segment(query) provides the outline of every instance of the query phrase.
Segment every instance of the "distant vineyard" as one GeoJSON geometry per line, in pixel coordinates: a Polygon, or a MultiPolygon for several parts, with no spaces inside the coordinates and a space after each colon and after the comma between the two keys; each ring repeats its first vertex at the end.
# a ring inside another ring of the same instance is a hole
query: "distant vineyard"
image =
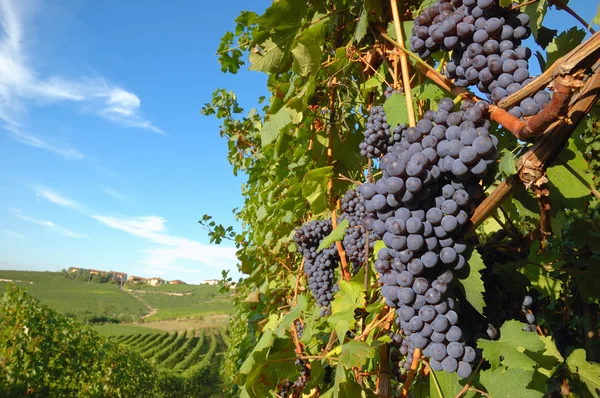
{"type": "Polygon", "coordinates": [[[224,329],[204,329],[167,333],[150,330],[108,338],[102,337],[92,329],[43,305],[13,284],[9,284],[4,295],[0,297],[0,396],[71,396],[75,397],[104,396],[203,397],[220,396],[218,374],[219,364],[228,339],[224,329]]]}
{"type": "Polygon", "coordinates": [[[158,382],[160,390],[177,392],[184,394],[192,394],[200,388],[204,388],[215,385],[217,375],[212,372],[219,367],[213,365],[220,361],[220,357],[226,346],[227,336],[224,329],[208,329],[193,330],[167,333],[126,335],[113,338],[116,342],[127,345],[152,364],[158,369],[162,376],[158,382]]]}

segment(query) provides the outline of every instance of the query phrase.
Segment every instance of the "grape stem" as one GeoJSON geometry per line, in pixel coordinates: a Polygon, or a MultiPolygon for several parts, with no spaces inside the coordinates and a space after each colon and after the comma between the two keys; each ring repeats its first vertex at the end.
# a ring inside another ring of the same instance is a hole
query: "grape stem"
{"type": "MultiPolygon", "coordinates": [[[[337,241],[335,242],[341,262],[341,272],[343,280],[350,281],[350,274],[346,257],[346,254],[341,241],[337,241]]],[[[332,211],[332,217],[331,215],[333,229],[335,229],[337,226],[336,208],[334,207],[332,211]]]]}
{"type": "MultiPolygon", "coordinates": [[[[402,52],[400,54],[400,60],[404,91],[407,99],[406,104],[408,115],[409,127],[415,127],[416,123],[414,107],[412,100],[412,94],[409,71],[408,68],[408,61],[406,53],[402,52]]],[[[400,23],[400,19],[398,9],[397,0],[390,0],[390,3],[392,12],[395,31],[398,42],[397,44],[400,48],[404,48],[404,41],[400,23]]]]}
{"type": "Polygon", "coordinates": [[[408,391],[414,377],[421,358],[421,349],[415,348],[413,352],[413,356],[411,365],[402,389],[400,397],[405,398],[408,396],[408,391]]]}

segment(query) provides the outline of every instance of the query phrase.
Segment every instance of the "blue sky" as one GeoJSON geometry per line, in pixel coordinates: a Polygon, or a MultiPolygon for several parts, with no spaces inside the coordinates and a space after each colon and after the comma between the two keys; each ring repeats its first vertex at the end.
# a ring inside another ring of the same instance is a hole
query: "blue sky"
{"type": "MultiPolygon", "coordinates": [[[[244,179],[234,177],[226,158],[226,143],[218,134],[218,120],[198,114],[217,87],[235,90],[242,105],[249,111],[257,97],[265,93],[266,75],[242,70],[236,75],[222,74],[214,54],[223,33],[234,28],[233,19],[245,8],[261,13],[271,2],[265,1],[217,3],[186,0],[171,2],[131,0],[64,0],[58,1],[0,0],[0,269],[54,270],[71,266],[118,270],[138,275],[183,279],[190,282],[219,277],[221,268],[236,270],[233,245],[209,245],[207,236],[197,223],[203,213],[212,214],[219,223],[237,226],[231,210],[244,202],[239,189],[244,179]]],[[[561,30],[577,24],[568,14],[551,11],[545,25],[561,30]]],[[[597,10],[585,0],[575,0],[569,4],[588,21],[597,10]]]]}
{"type": "Polygon", "coordinates": [[[0,0],[0,269],[53,270],[73,266],[120,270],[133,274],[178,278],[193,282],[218,277],[222,268],[236,269],[233,245],[209,245],[207,234],[196,223],[205,212],[226,225],[237,225],[231,210],[243,204],[240,187],[244,179],[234,177],[226,158],[226,142],[218,135],[218,120],[200,115],[199,110],[217,88],[226,87],[235,90],[243,106],[250,110],[258,96],[265,93],[265,77],[255,72],[242,71],[236,76],[221,73],[215,54],[222,33],[234,27],[233,20],[243,8],[262,12],[270,2],[265,1],[221,3],[189,1],[172,2],[67,0],[55,1],[0,0]]]}

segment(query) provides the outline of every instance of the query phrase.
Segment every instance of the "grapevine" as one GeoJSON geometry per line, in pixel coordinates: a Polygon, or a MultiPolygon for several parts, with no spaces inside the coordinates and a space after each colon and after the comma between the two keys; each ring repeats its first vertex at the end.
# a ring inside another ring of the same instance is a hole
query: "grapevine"
{"type": "Polygon", "coordinates": [[[237,19],[236,33],[225,34],[218,53],[223,70],[238,71],[246,51],[251,69],[269,74],[270,103],[244,116],[234,95],[220,89],[201,112],[223,118],[221,133],[229,142],[229,158],[235,172],[242,171],[250,177],[243,189],[247,204],[237,213],[245,229],[235,237],[241,271],[249,276],[240,282],[224,376],[235,385],[231,396],[403,396],[461,396],[469,392],[491,397],[595,393],[589,374],[600,373],[600,354],[594,349],[598,334],[598,292],[593,289],[600,250],[593,231],[599,230],[597,182],[588,171],[600,140],[597,135],[600,37],[572,28],[558,35],[542,25],[548,4],[486,0],[397,1],[370,2],[350,6],[338,0],[321,4],[279,0],[261,16],[247,11],[237,19]],[[546,48],[542,76],[532,76],[530,38],[546,48]],[[573,133],[587,117],[591,120],[578,135],[573,133]]]}

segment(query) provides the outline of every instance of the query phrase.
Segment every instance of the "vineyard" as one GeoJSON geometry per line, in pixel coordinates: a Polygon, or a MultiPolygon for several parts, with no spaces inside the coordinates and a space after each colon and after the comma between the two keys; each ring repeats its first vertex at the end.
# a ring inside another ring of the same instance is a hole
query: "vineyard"
{"type": "Polygon", "coordinates": [[[221,395],[218,369],[227,346],[228,337],[224,329],[205,329],[166,333],[147,329],[139,333],[107,338],[101,337],[92,329],[43,305],[14,285],[8,285],[0,306],[0,390],[3,396],[99,396],[212,397],[221,395]]]}
{"type": "Polygon", "coordinates": [[[223,353],[227,345],[227,336],[224,329],[206,329],[167,333],[139,333],[134,335],[113,337],[113,340],[132,349],[158,369],[162,374],[162,383],[176,385],[180,385],[181,390],[190,393],[204,387],[206,397],[207,386],[216,386],[217,372],[223,353]]]}
{"type": "Polygon", "coordinates": [[[234,74],[248,62],[250,70],[267,74],[270,98],[258,97],[259,109],[243,110],[235,93],[219,88],[201,113],[221,119],[220,134],[227,142],[233,174],[245,173],[244,206],[236,211],[242,231],[220,225],[207,214],[199,221],[215,244],[229,239],[237,245],[241,271],[248,276],[238,284],[223,372],[230,396],[253,397],[600,397],[600,294],[600,195],[598,188],[600,136],[600,35],[591,26],[600,22],[600,14],[588,22],[563,0],[317,1],[278,0],[260,15],[246,10],[235,19],[235,30],[225,33],[217,51],[222,71],[234,74]],[[562,12],[564,32],[546,27],[546,17],[551,12],[562,12]]]}

